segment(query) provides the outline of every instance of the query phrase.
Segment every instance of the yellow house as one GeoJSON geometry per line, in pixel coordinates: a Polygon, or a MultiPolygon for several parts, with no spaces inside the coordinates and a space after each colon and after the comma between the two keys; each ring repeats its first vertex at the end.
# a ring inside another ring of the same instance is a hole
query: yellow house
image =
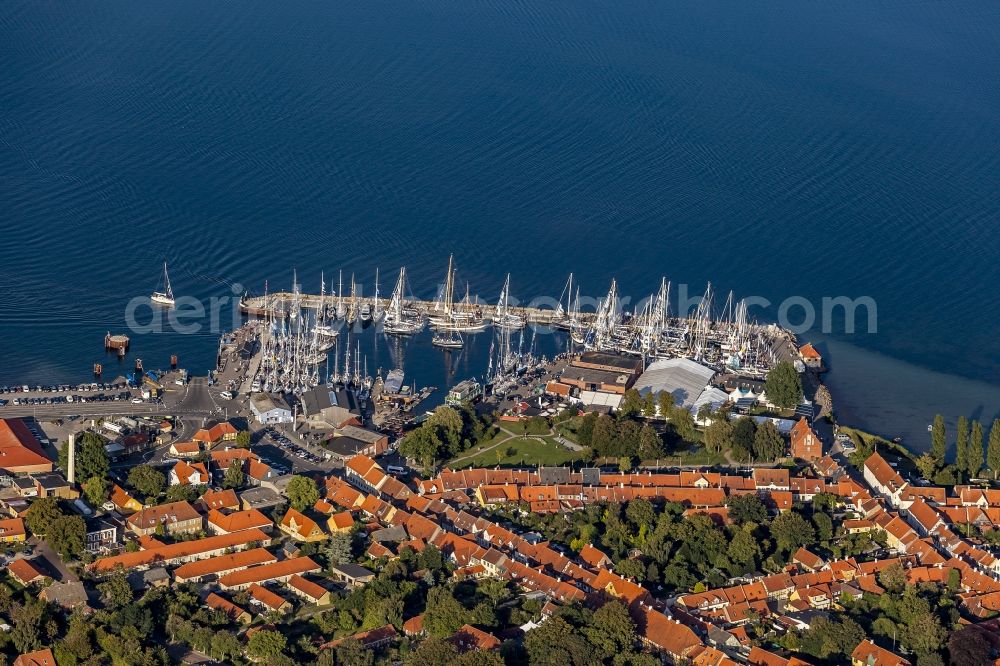
{"type": "Polygon", "coordinates": [[[350,512],[344,511],[331,515],[327,520],[327,527],[331,534],[340,533],[349,533],[353,528],[355,523],[353,515],[350,512]]]}
{"type": "Polygon", "coordinates": [[[8,519],[0,520],[0,542],[8,543],[13,542],[23,542],[26,538],[26,533],[23,519],[19,518],[12,518],[8,519]]]}
{"type": "Polygon", "coordinates": [[[317,523],[300,512],[290,507],[279,525],[280,529],[288,534],[295,540],[306,542],[314,542],[321,541],[327,538],[328,536],[317,523]]]}
{"type": "Polygon", "coordinates": [[[112,492],[109,500],[119,509],[125,512],[136,512],[143,509],[143,505],[117,484],[113,484],[112,492]]]}

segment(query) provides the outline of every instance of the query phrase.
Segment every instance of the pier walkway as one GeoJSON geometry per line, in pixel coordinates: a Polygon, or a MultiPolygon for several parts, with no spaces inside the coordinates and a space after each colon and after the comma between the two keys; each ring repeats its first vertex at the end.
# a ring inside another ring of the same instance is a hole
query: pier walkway
{"type": "MultiPolygon", "coordinates": [[[[265,296],[245,297],[241,302],[241,310],[246,314],[260,316],[287,317],[296,296],[290,292],[276,292],[265,296]]],[[[547,308],[510,306],[509,313],[523,317],[530,323],[549,325],[559,321],[560,317],[555,309],[547,308]]],[[[323,305],[332,310],[336,308],[341,301],[340,297],[303,294],[298,295],[300,307],[304,309],[317,310],[323,305]]],[[[495,313],[495,306],[484,302],[470,305],[456,303],[453,307],[455,312],[480,311],[483,317],[491,321],[495,313]]],[[[436,305],[435,301],[407,300],[404,307],[415,309],[424,314],[432,313],[436,305]]],[[[358,308],[362,303],[376,304],[374,297],[345,297],[341,300],[347,308],[358,308]]],[[[580,323],[589,323],[596,314],[591,312],[581,312],[576,315],[580,323]]],[[[388,309],[391,301],[386,298],[378,298],[378,308],[384,311],[388,309]]]]}

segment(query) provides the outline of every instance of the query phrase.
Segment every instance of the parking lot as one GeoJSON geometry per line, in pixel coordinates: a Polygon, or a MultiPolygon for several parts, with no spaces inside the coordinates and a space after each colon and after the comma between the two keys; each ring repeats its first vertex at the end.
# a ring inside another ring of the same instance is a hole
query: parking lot
{"type": "Polygon", "coordinates": [[[125,383],[95,383],[70,385],[0,386],[0,416],[6,407],[59,405],[64,404],[81,404],[103,402],[130,401],[137,399],[142,402],[141,398],[133,394],[125,383]]]}
{"type": "Polygon", "coordinates": [[[263,457],[271,467],[282,473],[290,473],[318,471],[328,471],[333,468],[339,466],[329,453],[325,453],[318,447],[300,444],[294,441],[290,437],[274,428],[268,427],[258,432],[256,441],[254,445],[254,451],[263,457]]]}

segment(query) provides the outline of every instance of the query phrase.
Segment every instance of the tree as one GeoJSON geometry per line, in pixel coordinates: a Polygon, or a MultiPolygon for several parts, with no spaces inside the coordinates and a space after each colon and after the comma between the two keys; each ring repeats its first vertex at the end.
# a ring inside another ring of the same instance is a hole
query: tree
{"type": "Polygon", "coordinates": [[[827,541],[833,537],[833,522],[829,514],[820,511],[813,514],[812,519],[817,531],[817,538],[821,541],[827,541]]]}
{"type": "Polygon", "coordinates": [[[138,492],[145,498],[154,498],[161,494],[166,484],[165,476],[161,472],[150,466],[146,465],[140,465],[131,469],[128,475],[128,484],[138,492]]]}
{"type": "Polygon", "coordinates": [[[29,530],[34,534],[43,536],[47,534],[56,521],[64,515],[59,506],[57,499],[51,496],[36,499],[30,506],[25,517],[25,523],[29,530]]]}
{"type": "Polygon", "coordinates": [[[594,427],[599,415],[595,412],[590,412],[581,417],[580,419],[576,434],[578,443],[583,446],[591,446],[594,427]]]}
{"type": "Polygon", "coordinates": [[[73,660],[80,661],[85,660],[93,654],[93,645],[89,620],[81,612],[74,612],[70,618],[68,631],[56,648],[56,655],[57,663],[73,663],[73,660]],[[59,651],[64,653],[63,659],[59,659],[59,651]],[[66,657],[71,654],[71,658],[66,657]]]}
{"type": "Polygon", "coordinates": [[[656,417],[657,407],[656,397],[651,390],[644,397],[642,413],[644,417],[649,418],[656,417]]]}
{"type": "Polygon", "coordinates": [[[316,483],[311,478],[299,475],[295,475],[290,480],[286,489],[286,494],[292,507],[299,511],[303,511],[308,508],[313,506],[319,498],[319,494],[316,483]]]}
{"type": "Polygon", "coordinates": [[[923,477],[924,478],[929,480],[933,478],[935,470],[937,466],[937,462],[933,456],[928,453],[925,453],[918,458],[915,462],[923,477]]]}
{"type": "Polygon", "coordinates": [[[584,630],[584,634],[597,653],[605,658],[610,658],[617,654],[631,650],[636,640],[636,626],[624,605],[616,601],[609,601],[593,614],[591,622],[584,630]]]}
{"type": "Polygon", "coordinates": [[[327,546],[327,557],[330,565],[343,564],[349,563],[353,560],[352,551],[352,536],[347,533],[339,532],[331,535],[330,539],[327,546]]]}
{"type": "Polygon", "coordinates": [[[338,666],[373,666],[375,661],[374,652],[366,647],[356,639],[350,638],[339,644],[335,649],[338,666]]]}
{"type": "Polygon", "coordinates": [[[109,492],[109,486],[107,481],[101,477],[92,477],[83,484],[83,493],[88,502],[95,507],[99,507],[107,500],[109,492]]]}
{"type": "Polygon", "coordinates": [[[417,649],[410,653],[405,660],[406,666],[451,666],[453,661],[457,658],[458,652],[452,643],[448,639],[437,637],[430,637],[420,643],[417,649]]]}
{"type": "Polygon", "coordinates": [[[957,424],[956,449],[956,464],[961,474],[965,473],[968,467],[968,458],[967,458],[969,442],[968,419],[964,416],[959,416],[957,424]]]}
{"type": "Polygon", "coordinates": [[[994,479],[996,479],[1000,470],[1000,418],[994,420],[991,426],[986,457],[989,468],[993,471],[994,479]]]}
{"type": "Polygon", "coordinates": [[[248,641],[246,650],[248,655],[256,661],[261,661],[266,662],[281,656],[287,644],[284,635],[276,631],[270,630],[260,630],[253,634],[248,641]]]}
{"type": "Polygon", "coordinates": [[[645,403],[641,395],[638,390],[632,388],[625,391],[623,398],[618,409],[618,413],[621,417],[626,418],[633,417],[639,415],[642,411],[645,403]]]}
{"type": "Polygon", "coordinates": [[[919,614],[908,623],[903,632],[902,640],[909,648],[918,654],[929,654],[938,651],[943,645],[946,633],[936,616],[928,611],[919,614]]]}
{"type": "Polygon", "coordinates": [[[121,608],[133,602],[133,594],[132,589],[123,571],[117,571],[110,576],[106,581],[98,585],[97,588],[101,595],[102,601],[109,607],[114,609],[121,608]]]}
{"type": "Polygon", "coordinates": [[[651,529],[656,518],[656,513],[652,505],[648,500],[641,498],[637,498],[628,502],[626,509],[626,517],[633,526],[637,529],[644,525],[651,529]]]}
{"type": "Polygon", "coordinates": [[[749,494],[730,496],[727,500],[727,505],[729,509],[729,517],[735,523],[740,525],[751,522],[761,524],[767,519],[767,509],[756,493],[749,494]]]}
{"type": "Polygon", "coordinates": [[[756,559],[760,557],[760,548],[757,540],[750,529],[744,527],[736,530],[729,544],[727,551],[727,555],[730,560],[740,565],[748,566],[752,566],[756,559]]]}
{"type": "Polygon", "coordinates": [[[977,420],[973,420],[971,430],[966,457],[967,465],[966,469],[970,477],[977,477],[982,469],[984,460],[983,439],[983,431],[982,424],[977,420]]]}
{"type": "Polygon", "coordinates": [[[801,516],[793,511],[788,511],[775,518],[771,524],[771,534],[776,540],[779,549],[793,550],[799,547],[811,544],[815,538],[814,528],[801,516]]]}
{"type": "Polygon", "coordinates": [[[589,643],[581,636],[575,632],[572,626],[561,617],[555,616],[546,621],[539,627],[528,633],[524,642],[531,666],[588,666],[595,662],[589,643]]]}
{"type": "Polygon", "coordinates": [[[662,440],[653,427],[647,424],[642,427],[639,436],[638,454],[641,459],[646,460],[654,460],[663,457],[665,453],[662,440]]]}
{"type": "Polygon", "coordinates": [[[174,484],[168,487],[165,496],[165,502],[171,502],[184,501],[191,502],[197,499],[204,491],[206,487],[202,485],[198,486],[174,484]]]}
{"type": "Polygon", "coordinates": [[[673,394],[667,391],[660,391],[657,395],[658,410],[661,418],[666,419],[673,409],[675,402],[675,398],[673,394]]]}
{"type": "Polygon", "coordinates": [[[877,577],[879,584],[891,593],[900,593],[906,587],[906,572],[897,561],[878,572],[877,577]]]}
{"type": "Polygon", "coordinates": [[[403,455],[419,462],[428,474],[432,470],[438,458],[441,443],[434,429],[424,427],[426,423],[406,435],[400,443],[399,450],[403,455]]]}
{"type": "Polygon", "coordinates": [[[84,552],[86,536],[86,524],[82,517],[75,515],[65,515],[58,518],[52,523],[51,528],[46,536],[47,541],[64,559],[77,558],[84,552]]]}
{"type": "Polygon", "coordinates": [[[468,622],[468,612],[452,594],[450,589],[445,587],[435,587],[428,592],[426,609],[424,615],[424,626],[430,635],[440,637],[451,636],[463,625],[468,622]]]}
{"type": "Polygon", "coordinates": [[[230,631],[223,630],[215,632],[211,640],[211,644],[210,655],[215,659],[230,662],[241,654],[243,647],[241,641],[230,631]]]}
{"type": "Polygon", "coordinates": [[[753,445],[753,451],[755,459],[763,461],[772,461],[784,454],[785,450],[785,441],[775,425],[772,421],[768,420],[762,423],[755,431],[753,445]]]}
{"type": "Polygon", "coordinates": [[[497,651],[477,651],[470,651],[460,655],[455,661],[455,666],[505,666],[504,658],[497,651]]]}
{"type": "Polygon", "coordinates": [[[612,455],[612,453],[615,449],[616,441],[618,437],[618,429],[613,419],[606,415],[600,415],[595,422],[592,435],[591,447],[597,455],[602,456],[612,455]]]}
{"type": "Polygon", "coordinates": [[[229,465],[225,473],[222,485],[224,489],[237,489],[242,487],[245,482],[245,475],[243,471],[242,464],[240,460],[234,460],[229,465]]]}
{"type": "Polygon", "coordinates": [[[671,410],[670,415],[670,421],[678,435],[684,440],[689,441],[693,438],[695,431],[695,421],[691,411],[683,407],[679,407],[671,410]]]}
{"type": "Polygon", "coordinates": [[[723,418],[716,418],[712,422],[705,430],[705,435],[704,439],[706,447],[714,453],[719,453],[731,447],[733,440],[733,425],[728,421],[723,418]]]}
{"type": "Polygon", "coordinates": [[[241,431],[237,433],[235,441],[237,446],[241,448],[249,448],[251,441],[251,433],[248,431],[241,431]]]}
{"type": "Polygon", "coordinates": [[[943,467],[945,463],[946,445],[946,437],[944,419],[941,414],[937,414],[934,419],[932,427],[931,436],[932,443],[930,453],[936,462],[938,467],[943,467]]]}
{"type": "Polygon", "coordinates": [[[78,449],[76,457],[76,472],[77,478],[89,479],[93,477],[106,478],[110,469],[110,462],[106,450],[107,440],[93,432],[85,431],[82,436],[82,441],[78,449]]]}
{"type": "Polygon", "coordinates": [[[46,602],[38,598],[29,596],[24,604],[16,603],[12,604],[10,611],[12,629],[9,634],[17,651],[23,653],[32,651],[41,647],[41,632],[49,613],[46,602]]]}
{"type": "Polygon", "coordinates": [[[782,361],[775,365],[766,375],[764,390],[767,400],[778,407],[786,409],[793,408],[801,402],[803,395],[801,379],[793,364],[787,361],[782,361]]]}
{"type": "Polygon", "coordinates": [[[734,422],[732,434],[732,444],[734,457],[738,460],[746,460],[751,454],[755,453],[755,442],[757,426],[756,422],[750,417],[741,417],[734,422]]]}
{"type": "Polygon", "coordinates": [[[970,625],[951,633],[948,643],[950,662],[953,666],[977,666],[990,663],[990,644],[987,640],[982,630],[974,625],[970,625]]]}

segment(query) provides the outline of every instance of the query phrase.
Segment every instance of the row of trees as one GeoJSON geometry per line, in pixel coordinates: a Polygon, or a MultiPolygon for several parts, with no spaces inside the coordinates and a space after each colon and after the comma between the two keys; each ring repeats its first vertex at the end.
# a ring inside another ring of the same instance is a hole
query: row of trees
{"type": "Polygon", "coordinates": [[[579,444],[590,447],[595,457],[624,457],[651,460],[665,456],[662,438],[650,424],[641,425],[630,418],[615,419],[609,416],[591,412],[581,418],[576,435],[579,444]]]}
{"type": "Polygon", "coordinates": [[[760,425],[751,417],[741,417],[731,421],[728,413],[718,412],[711,416],[712,422],[705,428],[704,435],[705,446],[709,451],[718,454],[728,450],[734,460],[741,461],[751,459],[758,461],[772,461],[784,455],[785,451],[785,440],[773,422],[765,421],[760,425]]]}
{"type": "MultiPolygon", "coordinates": [[[[960,416],[957,423],[955,443],[955,469],[958,476],[979,477],[985,463],[993,473],[995,479],[1000,472],[1000,419],[995,419],[992,424],[984,453],[984,428],[978,420],[969,421],[968,417],[960,416]]],[[[921,471],[926,474],[931,462],[935,471],[946,468],[947,435],[943,415],[937,414],[931,428],[931,448],[928,459],[921,464],[921,471]]]]}

